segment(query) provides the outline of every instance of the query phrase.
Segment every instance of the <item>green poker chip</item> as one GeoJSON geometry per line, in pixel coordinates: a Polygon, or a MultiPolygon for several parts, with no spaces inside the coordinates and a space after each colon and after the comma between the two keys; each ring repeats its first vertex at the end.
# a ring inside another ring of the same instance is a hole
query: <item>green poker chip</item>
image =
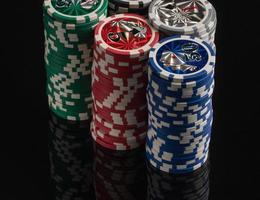
{"type": "Polygon", "coordinates": [[[88,112],[92,109],[91,108],[92,104],[87,104],[83,107],[79,104],[72,102],[67,101],[67,102],[62,101],[57,97],[52,97],[51,95],[51,101],[61,109],[59,110],[65,110],[72,113],[79,112],[83,112],[81,113],[88,112]]]}
{"type": "MultiPolygon", "coordinates": [[[[53,57],[51,53],[48,53],[45,55],[46,65],[47,70],[49,67],[52,71],[57,72],[63,71],[65,72],[69,72],[71,69],[73,73],[74,72],[82,72],[87,71],[91,70],[92,64],[91,60],[92,56],[93,55],[88,56],[91,57],[86,59],[86,60],[79,58],[81,59],[73,59],[57,57],[53,57]]],[[[88,72],[84,72],[86,73],[88,72]]]]}
{"type": "Polygon", "coordinates": [[[90,120],[91,118],[91,108],[89,111],[85,112],[76,112],[65,110],[56,105],[53,101],[49,100],[49,106],[52,111],[53,112],[60,117],[69,120],[77,121],[81,121],[90,120]]]}
{"type": "Polygon", "coordinates": [[[58,20],[59,21],[66,23],[81,24],[88,23],[96,19],[101,15],[103,10],[107,8],[108,2],[107,0],[94,0],[90,1],[82,0],[44,0],[43,6],[46,11],[48,15],[58,20]]]}
{"type": "MultiPolygon", "coordinates": [[[[53,99],[58,102],[65,106],[66,106],[72,111],[79,108],[83,109],[83,110],[91,106],[92,105],[92,101],[91,97],[81,97],[78,99],[73,98],[68,96],[64,97],[64,94],[61,92],[57,92],[52,89],[48,86],[46,92],[48,96],[49,94],[52,98],[53,99]]],[[[77,95],[76,93],[75,95],[77,95]]],[[[77,96],[76,98],[78,98],[77,96]]]]}
{"type": "Polygon", "coordinates": [[[85,85],[90,84],[92,83],[88,81],[88,77],[85,77],[78,80],[73,81],[73,84],[70,83],[70,82],[67,84],[64,83],[64,81],[57,81],[54,79],[58,76],[53,76],[46,82],[49,83],[50,83],[53,88],[54,91],[55,89],[65,93],[69,95],[72,94],[79,94],[84,97],[90,96],[90,94],[91,90],[87,87],[79,87],[78,85],[80,84],[85,85]],[[68,85],[70,86],[67,86],[68,85]]]}
{"type": "Polygon", "coordinates": [[[107,12],[108,0],[44,0],[43,5],[43,17],[45,41],[45,52],[44,56],[46,73],[47,77],[46,84],[46,93],[48,97],[49,105],[50,110],[58,116],[66,120],[81,121],[90,120],[92,115],[91,78],[91,72],[93,55],[94,29],[99,22],[107,17],[107,12]]]}

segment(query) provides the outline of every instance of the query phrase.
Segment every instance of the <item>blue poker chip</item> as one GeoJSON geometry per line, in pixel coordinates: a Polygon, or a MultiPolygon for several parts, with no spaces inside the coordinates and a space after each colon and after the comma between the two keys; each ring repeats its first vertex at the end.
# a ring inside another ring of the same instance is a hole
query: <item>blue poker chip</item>
{"type": "Polygon", "coordinates": [[[162,40],[154,46],[149,55],[148,79],[147,92],[148,118],[148,129],[146,143],[146,153],[148,161],[155,167],[163,171],[176,174],[194,171],[204,164],[207,159],[211,137],[213,118],[212,98],[215,84],[214,78],[215,60],[215,53],[211,46],[199,39],[188,36],[174,36],[162,40]]]}
{"type": "Polygon", "coordinates": [[[186,158],[176,158],[171,160],[167,160],[163,159],[155,152],[151,152],[150,149],[146,148],[147,153],[151,155],[156,160],[159,162],[162,162],[166,164],[175,166],[182,165],[189,165],[193,164],[194,165],[198,164],[201,160],[203,158],[205,158],[205,154],[206,154],[210,151],[207,149],[203,152],[194,156],[186,158]]]}
{"type": "MultiPolygon", "coordinates": [[[[172,146],[189,146],[191,142],[197,141],[202,139],[202,138],[206,137],[211,134],[212,129],[210,125],[203,127],[197,131],[184,133],[183,132],[184,136],[178,136],[176,133],[171,135],[166,135],[168,134],[163,133],[157,129],[157,130],[151,125],[150,124],[149,137],[150,138],[159,138],[161,142],[162,141],[165,141],[165,145],[167,143],[174,145],[172,146]]],[[[179,135],[181,135],[180,133],[179,135]]]]}
{"type": "Polygon", "coordinates": [[[154,79],[153,78],[148,81],[148,87],[152,88],[153,89],[157,92],[162,93],[166,93],[168,97],[169,96],[173,96],[177,98],[190,98],[196,96],[201,95],[210,89],[214,84],[214,80],[212,77],[208,79],[204,82],[199,85],[198,87],[190,89],[191,88],[174,88],[169,84],[161,84],[163,83],[159,81],[154,79]]]}
{"type": "Polygon", "coordinates": [[[168,123],[162,123],[164,122],[159,123],[159,122],[154,120],[153,117],[154,116],[149,115],[149,119],[148,121],[149,125],[151,125],[157,130],[159,130],[159,132],[163,132],[163,133],[172,135],[181,134],[183,133],[195,131],[205,127],[205,126],[210,125],[211,127],[213,120],[213,115],[210,115],[208,119],[202,120],[194,124],[196,125],[192,126],[186,126],[188,125],[180,126],[174,126],[168,123]]]}
{"type": "Polygon", "coordinates": [[[180,82],[194,81],[206,76],[214,70],[215,64],[215,53],[211,46],[206,42],[200,39],[190,36],[186,36],[180,35],[166,38],[162,40],[153,47],[150,52],[149,57],[149,65],[154,72],[158,74],[158,76],[166,80],[180,82]]]}
{"type": "Polygon", "coordinates": [[[146,146],[146,151],[147,151],[151,154],[153,154],[156,158],[157,156],[157,160],[160,161],[164,162],[170,165],[172,161],[174,166],[176,161],[176,163],[178,162],[184,164],[188,164],[190,160],[192,162],[194,159],[203,157],[203,153],[204,155],[208,150],[209,152],[209,147],[210,139],[205,145],[199,148],[194,148],[194,149],[189,151],[189,153],[186,149],[182,155],[181,151],[175,154],[169,154],[169,151],[163,149],[159,149],[159,151],[157,148],[146,146]]]}
{"type": "Polygon", "coordinates": [[[168,163],[171,162],[187,162],[187,164],[189,160],[203,156],[204,152],[205,154],[209,149],[210,140],[208,140],[203,146],[191,149],[192,150],[186,150],[183,152],[180,151],[175,153],[176,154],[171,153],[172,149],[171,151],[163,149],[164,148],[158,148],[151,145],[147,145],[147,150],[148,150],[158,157],[159,160],[164,160],[168,162],[168,163]]]}
{"type": "Polygon", "coordinates": [[[207,124],[210,124],[211,119],[213,119],[212,106],[205,107],[202,111],[192,115],[187,115],[183,117],[177,117],[159,112],[155,110],[152,109],[154,108],[148,105],[148,111],[150,119],[149,122],[150,123],[156,126],[158,129],[163,128],[167,128],[174,133],[175,132],[186,130],[191,127],[194,127],[198,125],[201,125],[201,127],[207,124]]]}
{"type": "Polygon", "coordinates": [[[204,139],[211,135],[211,130],[212,132],[211,126],[206,126],[201,129],[195,133],[189,132],[185,133],[185,136],[183,137],[177,137],[177,133],[176,135],[167,135],[157,130],[152,126],[149,126],[149,128],[147,136],[148,139],[152,139],[153,138],[156,145],[163,146],[168,149],[183,149],[187,147],[196,147],[194,146],[200,143],[196,142],[204,139]]]}
{"type": "Polygon", "coordinates": [[[148,145],[146,145],[148,151],[156,152],[157,155],[161,157],[165,156],[164,160],[170,161],[175,160],[179,160],[183,159],[187,161],[190,158],[192,158],[199,154],[204,153],[208,150],[209,150],[209,146],[210,140],[208,140],[202,147],[191,149],[193,150],[188,150],[176,152],[172,153],[172,149],[171,151],[160,148],[154,147],[153,143],[153,139],[148,139],[148,145]],[[172,157],[169,157],[170,156],[172,157]]]}
{"type": "Polygon", "coordinates": [[[157,104],[153,104],[152,102],[148,102],[148,109],[150,112],[150,113],[159,118],[164,119],[165,117],[170,118],[174,118],[172,119],[178,120],[191,119],[191,118],[196,116],[198,118],[204,114],[210,109],[212,109],[212,102],[210,98],[208,102],[209,103],[204,104],[203,106],[197,107],[199,109],[188,111],[190,112],[179,111],[179,112],[174,110],[174,112],[170,112],[170,110],[169,109],[165,109],[165,107],[157,104]]]}
{"type": "Polygon", "coordinates": [[[184,132],[185,131],[179,131],[174,129],[168,134],[160,129],[161,128],[156,128],[153,124],[149,123],[149,127],[151,132],[155,132],[153,133],[157,135],[156,136],[163,139],[163,140],[180,142],[184,143],[184,141],[190,140],[194,140],[200,137],[210,133],[212,128],[212,122],[214,121],[212,121],[208,123],[204,123],[204,126],[201,126],[200,128],[184,132]]]}
{"type": "Polygon", "coordinates": [[[166,128],[171,129],[173,130],[177,128],[177,130],[180,129],[180,130],[189,128],[194,127],[201,124],[203,121],[208,120],[210,121],[213,117],[213,112],[211,109],[208,113],[199,119],[199,120],[188,124],[182,121],[176,121],[176,122],[171,120],[165,119],[159,119],[154,116],[148,111],[148,116],[150,117],[151,121],[151,123],[156,125],[158,127],[166,128]]]}
{"type": "Polygon", "coordinates": [[[204,157],[199,160],[195,163],[194,164],[180,165],[176,165],[170,164],[156,160],[153,155],[146,151],[146,155],[149,162],[155,167],[161,170],[169,173],[178,174],[182,174],[191,172],[197,169],[203,165],[206,162],[208,157],[208,153],[206,153],[204,157]]]}
{"type": "Polygon", "coordinates": [[[199,112],[188,114],[182,116],[174,115],[176,113],[172,113],[170,114],[166,112],[161,111],[155,107],[150,105],[148,102],[148,110],[149,114],[161,121],[168,123],[172,125],[188,125],[196,122],[202,119],[204,119],[204,117],[208,117],[205,115],[209,114],[208,115],[212,112],[212,105],[210,104],[204,108],[201,112],[199,112]]]}
{"type": "Polygon", "coordinates": [[[172,88],[185,89],[193,89],[198,88],[202,86],[206,83],[214,78],[214,71],[210,73],[206,76],[201,79],[195,81],[185,82],[174,82],[174,80],[168,81],[170,80],[165,80],[163,79],[153,72],[151,68],[148,68],[148,80],[151,81],[153,80],[154,81],[158,84],[163,84],[161,85],[167,86],[172,88]]]}
{"type": "Polygon", "coordinates": [[[164,86],[164,89],[161,84],[160,86],[153,81],[149,82],[148,83],[147,88],[148,86],[150,90],[151,88],[151,92],[154,92],[156,96],[158,96],[162,98],[171,97],[172,97],[179,101],[185,101],[190,100],[188,99],[194,100],[199,97],[202,97],[209,93],[212,88],[214,88],[215,84],[215,81],[213,80],[211,81],[199,88],[192,90],[184,89],[186,90],[177,90],[167,87],[164,86]],[[165,94],[164,96],[162,95],[165,94]]]}
{"type": "Polygon", "coordinates": [[[202,110],[210,104],[212,104],[212,100],[211,98],[207,99],[205,99],[197,104],[189,106],[173,106],[165,105],[165,102],[163,101],[153,101],[156,100],[152,95],[148,89],[147,94],[147,100],[149,104],[150,105],[161,111],[166,112],[170,115],[183,116],[184,116],[188,114],[194,114],[201,111],[202,110]]]}
{"type": "Polygon", "coordinates": [[[212,126],[213,121],[213,117],[212,117],[208,119],[195,126],[191,127],[176,127],[178,126],[168,128],[166,127],[160,126],[150,120],[149,121],[149,126],[151,126],[155,129],[158,134],[163,134],[170,138],[181,138],[179,139],[186,137],[196,136],[200,131],[212,126]]]}
{"type": "Polygon", "coordinates": [[[214,85],[211,85],[210,89],[202,96],[194,97],[192,97],[188,99],[178,99],[171,96],[168,96],[162,93],[160,93],[156,91],[152,88],[148,86],[147,88],[147,92],[148,98],[149,98],[153,99],[156,103],[160,103],[166,106],[171,107],[175,106],[179,107],[188,106],[192,106],[200,104],[202,105],[212,97],[214,88],[214,85]]]}
{"type": "MultiPolygon", "coordinates": [[[[153,101],[157,99],[156,98],[150,99],[148,98],[149,105],[152,107],[156,107],[152,111],[157,110],[158,112],[167,113],[166,116],[180,118],[193,114],[193,115],[203,111],[207,106],[211,106],[210,104],[211,98],[208,98],[204,101],[200,103],[188,106],[184,105],[185,106],[169,106],[161,103],[157,100],[158,101],[153,101]]],[[[163,114],[158,113],[157,116],[161,116],[163,114]]],[[[151,114],[153,114],[152,112],[151,114]]],[[[156,115],[155,116],[156,118],[156,115]]]]}
{"type": "Polygon", "coordinates": [[[176,98],[170,97],[168,97],[164,94],[159,93],[153,90],[152,88],[148,87],[147,88],[147,100],[152,102],[153,105],[161,105],[170,111],[181,111],[185,112],[185,111],[189,112],[193,110],[196,110],[196,107],[200,107],[203,106],[212,98],[214,90],[214,86],[210,88],[212,89],[210,91],[203,96],[199,98],[194,98],[183,100],[181,100],[181,101],[176,98]]]}
{"type": "Polygon", "coordinates": [[[162,78],[169,81],[181,81],[179,82],[195,81],[202,78],[206,76],[214,70],[215,64],[215,53],[212,47],[206,42],[198,38],[190,36],[179,35],[166,38],[162,40],[158,43],[150,50],[149,59],[149,65],[152,71],[162,78]]]}
{"type": "Polygon", "coordinates": [[[153,104],[150,102],[147,103],[148,109],[149,112],[154,116],[162,119],[167,118],[173,119],[178,121],[179,120],[196,120],[200,117],[202,117],[205,113],[211,109],[212,109],[212,104],[211,99],[205,106],[201,106],[199,110],[198,108],[196,111],[185,112],[179,111],[181,112],[174,111],[176,112],[170,112],[162,106],[153,104]]]}
{"type": "Polygon", "coordinates": [[[182,164],[187,164],[193,162],[194,160],[198,160],[204,156],[209,150],[208,144],[208,146],[201,150],[195,153],[187,155],[181,156],[173,156],[175,155],[169,156],[169,153],[161,151],[162,152],[157,152],[157,151],[153,149],[148,146],[146,146],[146,151],[154,156],[156,160],[169,164],[179,165],[182,164]]]}
{"type": "MultiPolygon", "coordinates": [[[[191,140],[189,144],[181,145],[175,142],[174,142],[167,140],[163,140],[163,139],[158,137],[154,137],[150,135],[147,138],[147,140],[149,140],[151,146],[156,149],[156,148],[161,151],[163,151],[179,153],[183,152],[183,156],[185,152],[187,152],[196,151],[202,148],[210,141],[211,131],[209,131],[207,135],[206,133],[202,138],[201,136],[200,140],[194,141],[192,142],[191,140]]],[[[174,156],[174,153],[173,154],[174,156]]]]}

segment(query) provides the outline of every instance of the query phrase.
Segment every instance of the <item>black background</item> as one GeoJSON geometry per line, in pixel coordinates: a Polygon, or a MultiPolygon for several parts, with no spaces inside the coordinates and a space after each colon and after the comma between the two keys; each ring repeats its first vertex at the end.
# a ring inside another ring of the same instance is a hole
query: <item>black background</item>
{"type": "MultiPolygon", "coordinates": [[[[214,105],[215,115],[213,136],[211,144],[211,155],[210,200],[219,200],[228,199],[233,200],[244,199],[253,200],[260,199],[259,185],[260,171],[259,139],[260,130],[260,100],[259,51],[260,39],[258,9],[257,1],[248,1],[244,2],[221,0],[211,1],[218,11],[218,25],[216,37],[217,52],[216,85],[214,97],[214,105]]],[[[47,99],[45,95],[45,72],[43,62],[43,29],[41,7],[43,1],[37,0],[10,2],[9,6],[2,6],[1,29],[1,83],[1,100],[5,101],[1,105],[1,153],[1,164],[3,168],[1,178],[3,192],[0,199],[9,200],[24,199],[47,200],[51,199],[48,153],[48,112],[47,99]]]]}

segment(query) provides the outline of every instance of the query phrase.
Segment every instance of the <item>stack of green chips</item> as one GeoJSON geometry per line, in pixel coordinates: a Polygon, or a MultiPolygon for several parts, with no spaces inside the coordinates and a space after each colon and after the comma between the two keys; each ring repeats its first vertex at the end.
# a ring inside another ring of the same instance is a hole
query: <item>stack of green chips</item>
{"type": "Polygon", "coordinates": [[[43,7],[43,17],[45,29],[45,64],[47,75],[47,92],[50,109],[59,116],[65,119],[79,121],[91,119],[92,98],[91,97],[91,83],[92,49],[94,41],[94,29],[98,22],[105,18],[106,18],[108,1],[106,0],[44,0],[43,7]]]}

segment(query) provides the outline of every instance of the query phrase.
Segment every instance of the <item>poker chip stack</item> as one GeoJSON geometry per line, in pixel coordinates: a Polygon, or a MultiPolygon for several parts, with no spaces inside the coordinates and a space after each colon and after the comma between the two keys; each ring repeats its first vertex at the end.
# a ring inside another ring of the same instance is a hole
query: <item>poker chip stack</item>
{"type": "Polygon", "coordinates": [[[50,109],[59,116],[65,119],[72,120],[89,120],[91,117],[91,108],[92,104],[91,95],[91,70],[93,54],[92,49],[94,39],[94,28],[98,22],[106,17],[108,1],[104,0],[44,0],[43,7],[43,18],[45,30],[45,66],[47,74],[47,92],[50,109]]]}
{"type": "Polygon", "coordinates": [[[195,170],[201,167],[206,161],[208,157],[211,129],[213,119],[212,98],[214,87],[215,52],[210,45],[201,39],[188,36],[174,36],[162,40],[154,46],[150,53],[149,58],[148,79],[147,96],[149,116],[149,123],[146,147],[146,152],[147,158],[153,166],[163,171],[174,174],[187,173],[195,170]]]}
{"type": "Polygon", "coordinates": [[[154,0],[150,5],[148,14],[150,23],[157,29],[161,32],[161,37],[165,37],[175,35],[189,35],[200,38],[208,42],[214,47],[215,34],[217,23],[217,18],[216,11],[212,4],[205,0],[176,0],[172,1],[166,0],[154,0]]]}
{"type": "Polygon", "coordinates": [[[148,10],[148,8],[152,0],[109,0],[108,7],[108,14],[109,16],[117,14],[128,13],[133,13],[138,14],[143,16],[147,16],[148,10]]]}
{"type": "Polygon", "coordinates": [[[99,23],[95,30],[95,34],[94,57],[92,71],[92,87],[93,109],[92,132],[92,136],[97,143],[109,149],[124,150],[136,148],[145,143],[145,139],[147,130],[147,104],[145,95],[147,83],[147,64],[149,51],[153,45],[158,42],[159,34],[146,21],[143,17],[133,14],[121,14],[107,18],[99,23]]]}
{"type": "Polygon", "coordinates": [[[139,148],[129,151],[118,151],[107,149],[97,144],[95,145],[94,176],[94,184],[96,196],[96,200],[144,200],[146,195],[146,176],[144,172],[145,168],[145,163],[144,148],[139,148]]]}
{"type": "Polygon", "coordinates": [[[92,169],[93,165],[93,153],[92,140],[88,133],[89,131],[89,123],[84,123],[72,121],[68,121],[58,117],[55,114],[51,113],[51,118],[49,121],[50,134],[49,153],[51,169],[51,178],[53,186],[53,193],[55,197],[55,200],[74,200],[76,199],[81,200],[88,199],[94,197],[93,178],[92,169]]]}
{"type": "Polygon", "coordinates": [[[209,164],[207,163],[200,169],[194,172],[182,175],[174,175],[170,174],[160,171],[152,166],[148,164],[147,169],[147,178],[148,182],[147,191],[147,200],[166,200],[170,199],[183,200],[208,200],[209,196],[209,164]]]}

